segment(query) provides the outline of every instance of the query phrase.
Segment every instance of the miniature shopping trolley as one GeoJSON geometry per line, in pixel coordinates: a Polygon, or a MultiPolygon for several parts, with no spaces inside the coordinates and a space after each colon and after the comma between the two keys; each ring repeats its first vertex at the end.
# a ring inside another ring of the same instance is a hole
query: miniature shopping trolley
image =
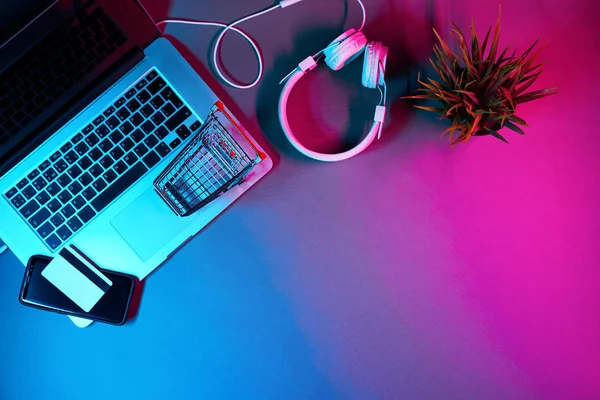
{"type": "Polygon", "coordinates": [[[246,177],[256,164],[267,156],[255,147],[247,134],[235,119],[230,115],[221,102],[217,102],[212,108],[200,131],[175,158],[157,178],[154,183],[155,190],[173,211],[180,216],[189,216],[235,186],[243,183],[246,177]]]}

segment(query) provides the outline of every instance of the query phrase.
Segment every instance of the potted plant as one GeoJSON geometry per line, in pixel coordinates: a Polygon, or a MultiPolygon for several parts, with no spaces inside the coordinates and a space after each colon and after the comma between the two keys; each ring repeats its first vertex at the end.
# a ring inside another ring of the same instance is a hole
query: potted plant
{"type": "Polygon", "coordinates": [[[543,65],[535,62],[541,51],[541,47],[535,50],[539,39],[520,56],[507,55],[508,47],[498,54],[498,47],[501,9],[488,50],[491,26],[482,43],[479,39],[472,23],[471,30],[471,44],[469,45],[465,36],[457,25],[452,22],[452,34],[456,41],[459,50],[454,53],[434,28],[433,30],[439,42],[433,49],[437,61],[430,59],[431,64],[438,76],[438,80],[429,78],[427,82],[421,81],[420,74],[418,80],[422,87],[417,90],[419,94],[404,98],[438,100],[442,107],[416,106],[414,107],[440,114],[440,119],[448,119],[453,123],[442,135],[449,133],[451,144],[468,141],[472,136],[489,135],[508,143],[498,131],[505,127],[523,135],[524,131],[520,126],[528,127],[524,120],[516,115],[516,108],[520,104],[541,98],[556,93],[554,88],[526,92],[533,84],[543,71],[543,65]]]}

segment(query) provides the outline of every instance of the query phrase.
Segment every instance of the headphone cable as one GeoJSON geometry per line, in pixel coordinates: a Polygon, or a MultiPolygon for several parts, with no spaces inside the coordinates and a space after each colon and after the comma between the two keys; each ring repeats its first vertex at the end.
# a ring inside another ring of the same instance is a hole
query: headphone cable
{"type": "MultiPolygon", "coordinates": [[[[249,89],[257,85],[263,77],[264,69],[264,60],[257,42],[249,35],[235,26],[238,24],[268,13],[276,9],[288,7],[303,0],[282,0],[277,4],[272,6],[238,19],[228,24],[218,22],[179,18],[168,18],[155,21],[156,27],[169,23],[209,26],[215,26],[223,28],[218,36],[213,48],[212,61],[214,67],[217,74],[221,79],[234,88],[243,89],[249,89]],[[219,55],[225,33],[232,31],[238,34],[250,44],[257,57],[258,65],[258,72],[256,77],[250,84],[239,84],[226,77],[219,64],[219,55]]],[[[356,0],[361,8],[362,14],[362,22],[359,31],[364,28],[366,21],[366,11],[362,0],[356,0]]]]}

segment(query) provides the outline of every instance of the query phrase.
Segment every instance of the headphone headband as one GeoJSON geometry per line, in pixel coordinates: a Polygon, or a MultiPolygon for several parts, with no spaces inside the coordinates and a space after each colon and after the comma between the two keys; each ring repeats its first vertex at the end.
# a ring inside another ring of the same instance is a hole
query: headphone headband
{"type": "Polygon", "coordinates": [[[346,160],[363,152],[375,139],[380,137],[385,117],[385,99],[386,93],[384,76],[387,57],[387,48],[378,42],[367,43],[363,33],[352,29],[346,32],[337,38],[326,48],[315,55],[305,58],[282,82],[286,81],[279,99],[279,118],[283,132],[292,145],[300,152],[308,157],[319,161],[332,162],[346,160]],[[368,133],[358,145],[347,151],[336,154],[324,154],[309,149],[302,144],[292,132],[287,115],[287,105],[291,92],[296,84],[310,71],[318,67],[315,58],[325,54],[327,65],[334,70],[338,70],[348,64],[362,53],[366,47],[366,51],[362,82],[364,86],[370,88],[378,88],[382,94],[380,104],[376,107],[373,124],[368,133]]]}

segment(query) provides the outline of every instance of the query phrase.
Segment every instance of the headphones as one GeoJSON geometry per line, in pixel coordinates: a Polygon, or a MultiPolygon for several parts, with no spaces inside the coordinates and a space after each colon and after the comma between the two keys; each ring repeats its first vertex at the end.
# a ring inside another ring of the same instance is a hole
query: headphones
{"type": "MultiPolygon", "coordinates": [[[[302,61],[295,70],[283,79],[281,83],[286,82],[281,93],[279,103],[279,118],[284,134],[293,146],[301,153],[311,158],[319,161],[332,162],[346,160],[363,152],[376,138],[380,138],[385,117],[386,105],[386,94],[385,71],[387,60],[388,48],[380,42],[368,42],[362,31],[363,26],[359,30],[351,29],[339,36],[324,49],[302,61]],[[362,76],[362,85],[367,88],[380,90],[381,96],[380,102],[376,107],[373,125],[368,133],[360,143],[352,149],[338,154],[324,154],[313,151],[301,144],[291,129],[287,115],[287,104],[292,90],[299,80],[316,67],[319,60],[324,56],[326,65],[334,71],[338,71],[359,57],[363,52],[365,53],[362,76]]],[[[363,9],[363,24],[364,26],[364,8],[359,0],[359,3],[363,9]]]]}

